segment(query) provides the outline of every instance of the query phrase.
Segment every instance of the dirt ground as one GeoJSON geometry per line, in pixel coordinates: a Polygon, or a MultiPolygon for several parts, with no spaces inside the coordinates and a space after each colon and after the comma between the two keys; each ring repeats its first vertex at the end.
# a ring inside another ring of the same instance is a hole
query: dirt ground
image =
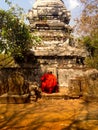
{"type": "Polygon", "coordinates": [[[72,99],[68,100],[60,99],[59,100],[53,99],[47,99],[49,100],[43,99],[41,99],[36,102],[27,104],[0,104],[0,130],[98,130],[98,104],[97,102],[93,102],[91,103],[85,102],[81,99],[72,99]]]}

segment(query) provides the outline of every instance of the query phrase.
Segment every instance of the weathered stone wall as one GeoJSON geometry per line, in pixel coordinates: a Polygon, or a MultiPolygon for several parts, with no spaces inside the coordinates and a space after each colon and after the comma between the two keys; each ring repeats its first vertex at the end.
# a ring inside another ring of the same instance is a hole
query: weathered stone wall
{"type": "Polygon", "coordinates": [[[85,81],[84,83],[86,84],[84,84],[82,83],[83,86],[82,87],[83,91],[82,89],[83,93],[83,95],[84,99],[88,101],[92,101],[97,100],[98,102],[98,70],[94,69],[93,69],[86,71],[84,75],[85,81]]]}
{"type": "MultiPolygon", "coordinates": [[[[7,81],[11,74],[15,72],[19,72],[24,76],[24,80],[26,80],[32,82],[37,82],[39,85],[40,87],[40,77],[46,72],[48,71],[46,70],[51,70],[55,76],[56,76],[58,80],[59,86],[68,86],[69,79],[79,76],[81,76],[83,75],[83,71],[84,65],[82,62],[77,62],[77,58],[79,57],[73,56],[74,57],[68,56],[41,56],[43,57],[39,56],[37,56],[35,57],[36,61],[35,63],[30,63],[32,64],[27,63],[20,66],[22,67],[16,67],[2,68],[0,71],[0,85],[1,83],[3,88],[4,86],[4,88],[3,92],[8,91],[4,89],[9,87],[8,86],[7,81]]],[[[79,61],[81,58],[80,56],[80,58],[79,61]]]]}
{"type": "Polygon", "coordinates": [[[82,62],[84,62],[81,57],[79,58],[76,56],[44,56],[42,57],[37,57],[38,61],[40,64],[41,65],[49,66],[52,67],[52,66],[56,67],[57,66],[59,68],[66,68],[77,67],[78,65],[78,67],[82,66],[83,68],[84,63],[82,62]]]}
{"type": "Polygon", "coordinates": [[[67,87],[71,87],[69,86],[69,82],[72,78],[73,79],[77,77],[83,76],[85,69],[83,72],[83,69],[71,68],[68,68],[64,69],[58,69],[58,78],[60,86],[67,87]]]}
{"type": "Polygon", "coordinates": [[[92,69],[88,69],[90,70],[85,71],[82,77],[81,75],[79,78],[79,76],[69,80],[69,97],[74,97],[72,98],[77,97],[78,97],[82,96],[84,100],[89,101],[93,101],[97,100],[98,102],[98,70],[92,69]]]}
{"type": "Polygon", "coordinates": [[[9,73],[11,74],[8,74],[8,70],[7,72],[2,70],[1,72],[0,70],[0,103],[22,103],[27,102],[29,94],[29,86],[27,82],[26,83],[23,75],[23,74],[17,71],[13,71],[9,73]]]}
{"type": "MultiPolygon", "coordinates": [[[[30,94],[29,86],[28,82],[32,83],[31,84],[36,82],[37,80],[38,86],[40,85],[40,78],[43,73],[46,70],[41,71],[36,68],[37,69],[25,68],[5,68],[7,69],[2,69],[0,72],[0,103],[5,103],[9,102],[14,103],[23,103],[28,102],[30,94]],[[5,99],[6,97],[6,101],[5,99]]],[[[69,68],[63,69],[51,68],[47,68],[49,69],[57,76],[59,83],[59,87],[64,87],[68,89],[67,94],[65,91],[65,95],[72,98],[78,98],[82,96],[84,100],[89,101],[98,100],[98,70],[93,69],[85,70],[87,69],[69,68]]],[[[59,89],[60,91],[60,88],[59,89]]]]}
{"type": "MultiPolygon", "coordinates": [[[[35,69],[32,70],[31,68],[4,68],[0,70],[0,103],[23,103],[30,102],[30,97],[31,93],[30,86],[34,84],[32,83],[38,83],[38,87],[40,83],[39,84],[39,79],[40,75],[38,69],[37,70],[35,69]]],[[[37,88],[36,90],[35,88],[33,93],[36,94],[32,96],[39,96],[38,93],[39,95],[37,88]]]]}
{"type": "Polygon", "coordinates": [[[35,68],[4,68],[0,70],[0,82],[1,80],[5,82],[5,80],[7,80],[10,75],[15,72],[19,72],[23,75],[25,80],[32,82],[37,81],[39,82],[39,78],[42,74],[41,70],[38,68],[33,69],[35,68]]]}
{"type": "Polygon", "coordinates": [[[68,86],[68,83],[70,79],[75,77],[82,76],[85,70],[84,64],[81,62],[77,62],[77,57],[63,56],[59,57],[46,56],[42,57],[37,57],[38,61],[40,64],[40,69],[42,72],[43,73],[47,72],[47,70],[53,71],[51,72],[57,77],[60,88],[61,86],[66,87],[68,86]]]}

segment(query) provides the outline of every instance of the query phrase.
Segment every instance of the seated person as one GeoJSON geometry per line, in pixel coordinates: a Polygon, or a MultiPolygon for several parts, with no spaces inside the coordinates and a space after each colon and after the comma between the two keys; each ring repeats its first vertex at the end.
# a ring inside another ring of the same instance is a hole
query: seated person
{"type": "Polygon", "coordinates": [[[44,92],[49,93],[58,92],[58,88],[57,81],[56,77],[53,75],[51,71],[50,71],[46,73],[41,77],[41,88],[42,92],[44,92]]]}

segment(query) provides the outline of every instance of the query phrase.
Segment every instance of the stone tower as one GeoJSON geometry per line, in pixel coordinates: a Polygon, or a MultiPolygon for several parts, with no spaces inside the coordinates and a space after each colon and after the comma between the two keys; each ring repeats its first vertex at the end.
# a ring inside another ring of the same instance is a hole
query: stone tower
{"type": "Polygon", "coordinates": [[[28,17],[30,24],[32,32],[33,33],[34,31],[34,35],[39,36],[42,40],[42,44],[50,46],[51,45],[60,45],[66,43],[64,42],[68,42],[68,36],[72,30],[70,26],[68,25],[70,20],[70,12],[66,9],[62,0],[37,0],[34,5],[32,9],[32,10],[29,11],[28,16],[28,17]]]}
{"type": "Polygon", "coordinates": [[[82,74],[84,66],[84,65],[83,61],[86,55],[85,50],[77,48],[71,43],[73,43],[71,38],[70,36],[72,29],[69,24],[70,18],[70,13],[66,8],[63,1],[61,0],[36,0],[34,4],[32,9],[28,11],[28,21],[29,19],[32,35],[37,36],[41,38],[41,42],[38,46],[34,47],[32,47],[31,51],[33,52],[36,58],[40,64],[41,69],[43,73],[49,69],[50,70],[57,76],[59,84],[59,86],[68,86],[69,80],[82,74]]]}

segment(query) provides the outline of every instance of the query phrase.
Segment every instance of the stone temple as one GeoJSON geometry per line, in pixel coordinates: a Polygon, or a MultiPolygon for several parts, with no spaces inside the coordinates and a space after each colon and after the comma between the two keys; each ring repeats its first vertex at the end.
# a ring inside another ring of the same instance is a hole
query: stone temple
{"type": "Polygon", "coordinates": [[[30,51],[29,49],[29,51],[25,53],[25,61],[21,62],[21,64],[15,64],[17,63],[11,65],[10,63],[6,65],[5,66],[6,62],[3,60],[5,67],[1,68],[0,71],[0,104],[3,103],[25,103],[35,101],[39,98],[43,97],[50,98],[57,98],[55,99],[62,98],[66,99],[73,98],[79,98],[82,96],[84,100],[89,101],[98,101],[98,70],[87,68],[84,62],[85,57],[86,59],[87,53],[84,49],[79,47],[74,40],[71,35],[72,29],[69,25],[70,19],[70,13],[66,8],[63,1],[61,0],[36,0],[34,5],[33,6],[32,10],[29,10],[28,14],[28,18],[30,23],[31,32],[33,36],[41,39],[40,43],[36,46],[32,46],[30,51]],[[38,92],[40,84],[40,80],[41,76],[48,70],[51,70],[56,76],[58,80],[59,86],[59,93],[47,94],[42,93],[40,96],[41,92],[41,91],[38,92]]]}
{"type": "Polygon", "coordinates": [[[71,34],[72,30],[71,26],[69,24],[71,16],[69,11],[66,8],[63,1],[61,0],[36,0],[34,4],[32,9],[28,11],[28,19],[30,24],[31,32],[33,36],[37,36],[41,39],[40,44],[35,47],[33,47],[32,46],[31,51],[35,56],[40,65],[40,66],[42,73],[44,73],[48,70],[51,70],[57,77],[60,88],[61,87],[65,86],[66,87],[68,86],[70,78],[71,79],[80,76],[82,76],[84,68],[84,60],[86,56],[86,52],[84,49],[80,48],[77,47],[71,34]]]}

